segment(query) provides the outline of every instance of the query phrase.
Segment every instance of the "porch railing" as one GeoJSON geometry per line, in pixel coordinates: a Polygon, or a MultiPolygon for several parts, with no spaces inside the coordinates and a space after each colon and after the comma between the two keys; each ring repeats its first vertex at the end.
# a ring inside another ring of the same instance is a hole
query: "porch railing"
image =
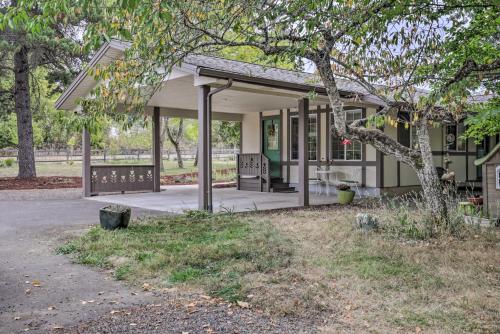
{"type": "Polygon", "coordinates": [[[154,191],[154,165],[94,165],[90,167],[90,185],[92,195],[105,192],[145,191],[154,191]]]}
{"type": "Polygon", "coordinates": [[[237,190],[264,191],[269,192],[271,180],[270,177],[270,163],[268,158],[264,154],[256,153],[237,154],[237,190]]]}

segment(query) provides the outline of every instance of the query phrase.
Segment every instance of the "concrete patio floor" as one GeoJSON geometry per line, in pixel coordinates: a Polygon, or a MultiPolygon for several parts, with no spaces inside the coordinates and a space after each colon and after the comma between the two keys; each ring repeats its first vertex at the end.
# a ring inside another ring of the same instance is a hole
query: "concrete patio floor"
{"type": "MultiPolygon", "coordinates": [[[[152,210],[175,213],[181,213],[187,210],[194,210],[198,209],[198,185],[179,185],[177,186],[168,186],[162,187],[162,191],[158,193],[136,193],[104,195],[89,197],[89,200],[107,203],[118,204],[152,210]]],[[[213,202],[214,212],[223,212],[225,211],[236,212],[298,207],[298,193],[271,193],[235,190],[237,188],[222,188],[218,189],[213,189],[213,202]]],[[[317,195],[310,193],[310,205],[320,205],[336,203],[337,199],[335,195],[329,196],[317,195]]]]}

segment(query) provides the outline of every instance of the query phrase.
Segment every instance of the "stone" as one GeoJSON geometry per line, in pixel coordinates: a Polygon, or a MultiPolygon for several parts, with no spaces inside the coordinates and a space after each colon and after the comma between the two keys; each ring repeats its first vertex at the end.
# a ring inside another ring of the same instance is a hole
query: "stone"
{"type": "Polygon", "coordinates": [[[354,227],[357,229],[361,229],[365,231],[368,231],[377,230],[379,226],[378,219],[374,216],[367,213],[358,213],[355,218],[355,222],[354,227]]]}

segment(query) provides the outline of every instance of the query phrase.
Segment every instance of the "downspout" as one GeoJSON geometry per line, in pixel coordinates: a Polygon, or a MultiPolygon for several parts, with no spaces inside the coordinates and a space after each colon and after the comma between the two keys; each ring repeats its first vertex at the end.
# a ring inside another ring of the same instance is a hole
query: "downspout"
{"type": "Polygon", "coordinates": [[[208,179],[209,183],[208,192],[208,208],[209,212],[213,212],[212,189],[212,96],[218,93],[231,87],[233,83],[233,79],[228,79],[228,81],[225,85],[214,90],[209,92],[207,97],[208,101],[207,106],[208,104],[208,113],[207,130],[208,140],[209,144],[207,152],[208,156],[208,179]]]}

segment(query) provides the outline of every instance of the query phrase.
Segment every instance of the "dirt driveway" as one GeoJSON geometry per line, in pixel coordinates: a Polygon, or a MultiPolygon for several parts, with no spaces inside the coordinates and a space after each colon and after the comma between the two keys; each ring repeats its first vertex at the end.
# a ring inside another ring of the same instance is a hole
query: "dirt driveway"
{"type": "MultiPolygon", "coordinates": [[[[98,315],[119,307],[126,307],[155,302],[156,297],[149,292],[135,291],[114,280],[110,276],[83,266],[72,264],[67,257],[56,254],[54,250],[62,238],[72,233],[78,233],[89,225],[98,223],[98,210],[103,204],[80,199],[80,190],[71,189],[57,190],[0,191],[0,333],[37,332],[51,331],[81,321],[94,318],[98,315]]],[[[155,213],[135,209],[134,216],[155,213]]]]}
{"type": "MultiPolygon", "coordinates": [[[[34,190],[0,191],[0,333],[70,333],[74,334],[113,333],[254,333],[316,333],[312,322],[297,319],[271,317],[258,310],[236,307],[221,300],[215,300],[196,292],[149,292],[139,288],[128,287],[117,281],[108,273],[71,263],[68,257],[56,254],[55,249],[67,237],[85,230],[89,225],[98,223],[98,210],[103,204],[98,202],[80,199],[80,189],[59,189],[55,190],[34,190]]],[[[159,213],[135,208],[132,216],[150,215],[159,213]]]]}

